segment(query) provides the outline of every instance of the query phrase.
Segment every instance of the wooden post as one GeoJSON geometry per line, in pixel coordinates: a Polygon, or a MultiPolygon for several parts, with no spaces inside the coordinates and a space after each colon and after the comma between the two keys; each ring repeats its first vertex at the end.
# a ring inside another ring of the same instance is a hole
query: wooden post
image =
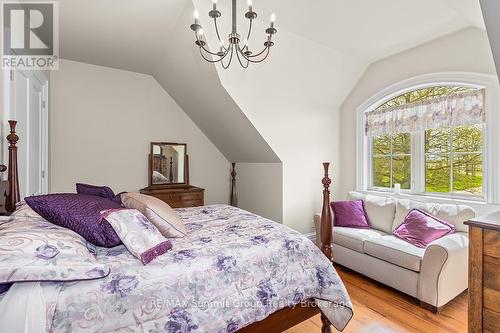
{"type": "MultiPolygon", "coordinates": [[[[330,162],[323,163],[324,171],[324,176],[322,180],[323,188],[323,206],[321,216],[321,249],[324,254],[329,260],[331,263],[332,259],[332,217],[330,205],[330,190],[331,180],[328,175],[330,162]]],[[[322,312],[321,316],[322,326],[322,333],[331,333],[331,324],[326,316],[322,312]]]]}
{"type": "Polygon", "coordinates": [[[17,153],[17,147],[16,145],[19,139],[18,135],[16,133],[15,129],[18,121],[10,120],[9,119],[10,133],[7,137],[9,144],[9,158],[8,177],[9,189],[7,194],[6,199],[5,207],[8,212],[14,212],[16,208],[16,203],[20,201],[19,185],[18,176],[17,153]]]}
{"type": "Polygon", "coordinates": [[[236,163],[231,163],[232,165],[231,178],[232,176],[231,183],[231,192],[230,205],[236,207],[238,206],[237,192],[236,187],[236,178],[237,172],[236,174],[235,167],[236,163]]]}

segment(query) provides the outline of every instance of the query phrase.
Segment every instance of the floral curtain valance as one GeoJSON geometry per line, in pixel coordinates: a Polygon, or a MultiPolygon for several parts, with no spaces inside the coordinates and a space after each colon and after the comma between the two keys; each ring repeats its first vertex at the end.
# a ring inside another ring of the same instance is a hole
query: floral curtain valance
{"type": "Polygon", "coordinates": [[[485,110],[484,106],[485,96],[485,89],[479,89],[471,91],[451,94],[446,96],[434,98],[423,102],[412,103],[394,107],[377,110],[366,113],[366,126],[365,128],[367,136],[376,136],[385,134],[406,133],[428,129],[443,128],[455,126],[481,124],[485,122],[485,110]]]}

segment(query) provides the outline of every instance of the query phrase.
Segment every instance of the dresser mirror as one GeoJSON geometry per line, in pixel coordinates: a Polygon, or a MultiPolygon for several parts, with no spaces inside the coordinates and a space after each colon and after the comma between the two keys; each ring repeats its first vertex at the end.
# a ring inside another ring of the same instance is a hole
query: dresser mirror
{"type": "Polygon", "coordinates": [[[187,145],[180,143],[170,143],[152,142],[151,145],[149,169],[149,173],[150,177],[149,182],[149,186],[177,186],[188,185],[188,170],[187,145]]]}

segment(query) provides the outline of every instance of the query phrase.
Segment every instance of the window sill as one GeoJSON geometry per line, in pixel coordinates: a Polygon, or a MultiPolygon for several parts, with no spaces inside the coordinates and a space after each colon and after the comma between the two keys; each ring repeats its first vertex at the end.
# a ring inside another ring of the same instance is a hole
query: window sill
{"type": "Polygon", "coordinates": [[[360,190],[359,192],[368,194],[388,196],[399,199],[409,199],[417,201],[428,202],[448,203],[455,204],[469,204],[491,206],[495,206],[492,204],[488,204],[483,197],[473,197],[445,195],[429,193],[422,194],[416,193],[407,192],[403,192],[399,194],[395,194],[394,192],[374,189],[370,189],[368,190],[360,190]]]}

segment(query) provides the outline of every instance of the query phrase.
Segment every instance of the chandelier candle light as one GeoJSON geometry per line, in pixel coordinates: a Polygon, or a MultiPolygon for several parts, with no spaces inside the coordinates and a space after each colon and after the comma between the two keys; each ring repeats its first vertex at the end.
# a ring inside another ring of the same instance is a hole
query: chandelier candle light
{"type": "Polygon", "coordinates": [[[252,31],[252,26],[253,20],[257,18],[257,13],[253,11],[252,1],[248,0],[248,12],[245,13],[245,18],[249,19],[249,27],[247,36],[240,46],[240,35],[237,31],[237,4],[236,0],[232,0],[232,32],[228,36],[228,43],[226,46],[221,40],[218,27],[217,20],[222,14],[217,8],[217,0],[213,0],[213,9],[207,14],[214,20],[215,30],[220,47],[219,52],[213,52],[208,49],[206,41],[203,38],[204,32],[199,20],[199,15],[198,11],[194,11],[194,24],[191,25],[191,30],[194,31],[196,39],[195,43],[199,48],[201,56],[207,61],[213,63],[221,63],[223,68],[226,69],[231,65],[233,58],[233,54],[236,54],[238,61],[243,68],[247,68],[250,63],[259,63],[265,60],[268,56],[270,52],[270,48],[274,45],[272,38],[277,32],[274,26],[275,22],[275,14],[271,14],[271,20],[270,25],[265,31],[268,36],[262,51],[256,54],[249,50],[248,42],[252,31]],[[226,63],[223,61],[228,57],[226,63]]]}

